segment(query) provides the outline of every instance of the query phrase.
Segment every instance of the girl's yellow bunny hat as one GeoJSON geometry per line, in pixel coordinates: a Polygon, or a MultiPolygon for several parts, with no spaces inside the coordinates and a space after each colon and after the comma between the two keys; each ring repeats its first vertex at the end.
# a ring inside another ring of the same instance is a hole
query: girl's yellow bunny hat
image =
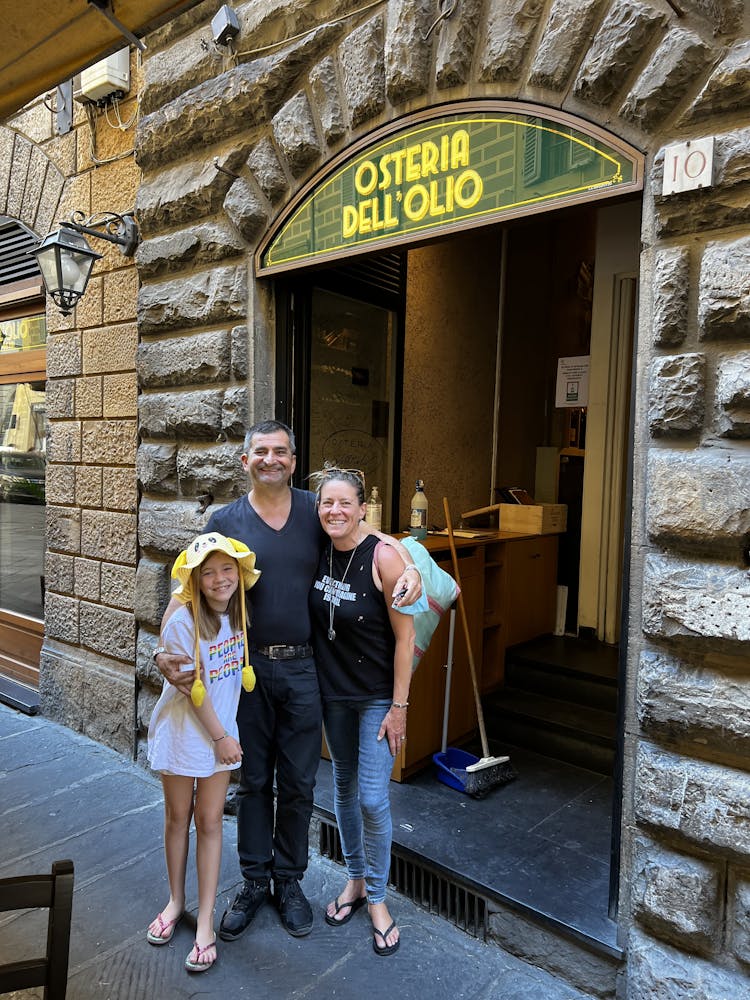
{"type": "MultiPolygon", "coordinates": [[[[237,561],[242,591],[250,589],[260,576],[260,571],[255,568],[255,553],[241,542],[217,532],[210,532],[199,536],[179,554],[172,567],[171,575],[179,584],[173,595],[185,604],[192,603],[195,626],[195,678],[191,691],[191,699],[198,708],[203,702],[206,691],[200,676],[200,640],[197,609],[201,594],[199,588],[193,588],[193,571],[213,552],[223,552],[237,561]]],[[[252,691],[255,685],[255,674],[249,663],[245,598],[240,601],[244,647],[244,665],[242,673],[242,686],[247,691],[252,691]]]]}

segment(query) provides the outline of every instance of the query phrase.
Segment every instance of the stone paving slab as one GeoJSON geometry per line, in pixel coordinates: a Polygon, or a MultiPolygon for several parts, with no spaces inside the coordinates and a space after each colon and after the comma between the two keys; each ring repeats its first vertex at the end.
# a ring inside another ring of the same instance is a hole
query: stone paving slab
{"type": "MultiPolygon", "coordinates": [[[[157,779],[121,755],[40,717],[28,718],[0,705],[0,876],[48,870],[54,859],[72,857],[76,867],[68,1000],[187,1000],[191,998],[274,1000],[351,1000],[377,991],[404,1000],[420,1000],[426,994],[435,1000],[587,1000],[580,992],[497,948],[478,941],[394,893],[388,901],[402,931],[402,950],[387,959],[373,954],[370,924],[362,911],[345,928],[328,928],[322,916],[325,902],[337,894],[344,878],[341,867],[314,854],[303,884],[317,914],[312,934],[304,939],[292,939],[283,929],[273,906],[264,907],[247,933],[238,942],[220,943],[217,966],[202,976],[187,976],[182,964],[192,944],[196,899],[192,835],[188,885],[189,912],[170,945],[156,949],[145,941],[145,928],[167,897],[162,845],[161,790],[157,779]]],[[[39,953],[44,939],[44,915],[37,911],[0,915],[0,963],[39,953]]],[[[216,921],[234,893],[239,880],[235,849],[236,822],[226,819],[216,921]]],[[[41,990],[9,995],[16,1000],[40,1000],[41,990]]]]}

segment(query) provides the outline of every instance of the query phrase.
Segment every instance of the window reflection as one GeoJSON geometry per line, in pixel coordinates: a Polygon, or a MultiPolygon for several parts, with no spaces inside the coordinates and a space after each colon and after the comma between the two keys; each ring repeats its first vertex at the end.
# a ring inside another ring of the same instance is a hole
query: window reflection
{"type": "Polygon", "coordinates": [[[9,354],[29,350],[39,349],[46,345],[46,329],[45,316],[42,314],[34,316],[0,321],[0,354],[9,354]]]}
{"type": "Polygon", "coordinates": [[[0,608],[42,619],[45,503],[46,429],[45,382],[39,381],[0,384],[0,608]]]}

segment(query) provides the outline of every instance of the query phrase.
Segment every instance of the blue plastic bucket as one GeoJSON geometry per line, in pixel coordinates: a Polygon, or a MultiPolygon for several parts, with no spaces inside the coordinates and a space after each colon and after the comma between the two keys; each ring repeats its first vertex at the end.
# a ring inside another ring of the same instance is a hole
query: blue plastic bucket
{"type": "Polygon", "coordinates": [[[453,773],[452,769],[465,770],[467,766],[475,764],[481,759],[463,750],[449,747],[443,752],[433,754],[433,758],[436,768],[436,777],[443,783],[456,790],[466,792],[466,788],[459,778],[453,773]]]}

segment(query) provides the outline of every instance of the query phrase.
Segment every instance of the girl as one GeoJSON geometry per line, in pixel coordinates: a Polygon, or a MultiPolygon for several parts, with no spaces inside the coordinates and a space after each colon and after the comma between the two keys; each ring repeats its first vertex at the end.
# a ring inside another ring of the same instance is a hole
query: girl
{"type": "Polygon", "coordinates": [[[244,592],[255,583],[260,574],[255,568],[255,554],[241,543],[214,531],[197,537],[176,559],[171,575],[181,583],[174,593],[185,605],[174,612],[164,628],[163,641],[173,652],[189,656],[195,677],[189,700],[167,681],[151,717],[148,736],[148,757],[152,768],[161,772],[165,803],[165,853],[170,892],[169,902],[148,927],[147,940],[154,945],[164,945],[171,941],[185,907],[185,879],[191,817],[195,817],[199,908],[194,946],[184,962],[188,972],[206,972],[217,959],[213,914],[218,884],[222,839],[222,818],[230,771],[239,767],[242,755],[236,721],[240,685],[250,692],[255,684],[254,674],[248,662],[244,592]]]}

